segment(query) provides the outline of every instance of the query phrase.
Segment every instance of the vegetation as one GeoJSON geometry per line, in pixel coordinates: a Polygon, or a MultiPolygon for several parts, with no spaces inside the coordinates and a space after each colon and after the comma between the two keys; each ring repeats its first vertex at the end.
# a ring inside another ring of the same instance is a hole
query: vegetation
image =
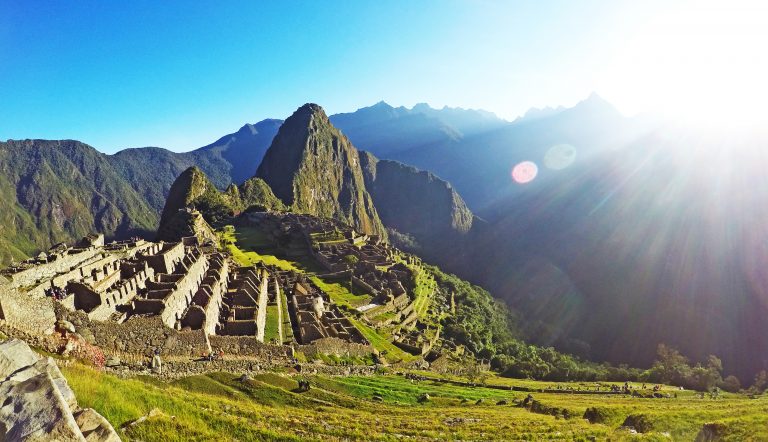
{"type": "Polygon", "coordinates": [[[361,232],[386,237],[386,232],[377,213],[370,195],[366,189],[357,151],[343,134],[331,124],[323,109],[315,104],[305,104],[283,123],[257,170],[256,176],[263,179],[272,189],[276,196],[296,212],[342,220],[361,232]]]}
{"type": "Polygon", "coordinates": [[[146,202],[109,164],[107,157],[88,145],[75,141],[24,140],[18,141],[0,142],[0,266],[29,257],[59,242],[73,242],[95,231],[103,233],[108,237],[124,238],[153,231],[157,224],[157,215],[146,202]]]}
{"type": "MultiPolygon", "coordinates": [[[[626,440],[693,439],[707,422],[722,440],[760,440],[768,437],[768,397],[750,399],[743,395],[725,394],[718,399],[702,398],[687,390],[670,399],[640,399],[622,395],[588,395],[534,392],[538,413],[519,406],[528,393],[493,388],[469,387],[429,381],[411,381],[402,376],[384,375],[365,377],[306,377],[312,387],[308,392],[299,392],[297,378],[276,374],[263,374],[242,382],[239,375],[223,373],[194,376],[168,383],[147,377],[121,379],[81,364],[62,369],[82,406],[94,408],[118,428],[143,416],[151,415],[141,423],[127,426],[123,436],[128,440],[161,441],[238,440],[391,440],[398,434],[414,439],[508,440],[537,440],[553,438],[563,440],[626,440]],[[620,429],[629,415],[641,416],[649,433],[633,436],[620,429]],[[581,417],[590,409],[600,422],[591,424],[581,417]],[[419,400],[426,394],[430,400],[419,400]],[[508,405],[496,405],[504,400],[508,405]]],[[[535,390],[553,387],[550,383],[525,381],[524,385],[535,390]]],[[[487,385],[516,382],[491,376],[487,385]]],[[[571,383],[562,387],[593,388],[594,384],[571,383]]],[[[664,386],[663,393],[676,391],[664,386]]]]}

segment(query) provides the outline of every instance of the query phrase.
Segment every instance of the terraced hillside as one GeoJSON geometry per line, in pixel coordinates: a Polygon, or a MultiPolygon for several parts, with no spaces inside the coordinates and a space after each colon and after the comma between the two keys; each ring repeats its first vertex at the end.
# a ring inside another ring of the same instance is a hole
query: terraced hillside
{"type": "MultiPolygon", "coordinates": [[[[435,440],[670,440],[694,440],[698,434],[720,437],[724,440],[764,440],[768,435],[768,398],[750,399],[744,396],[727,394],[715,399],[701,398],[692,392],[679,392],[677,399],[641,399],[623,395],[532,392],[533,400],[522,406],[529,393],[504,389],[460,386],[425,380],[415,381],[394,373],[365,377],[302,376],[286,373],[267,373],[248,378],[228,373],[213,373],[165,383],[149,378],[122,379],[81,365],[75,365],[63,370],[81,405],[94,408],[112,423],[126,440],[164,441],[239,440],[435,440]],[[635,434],[622,426],[631,414],[633,423],[645,433],[635,434]],[[311,390],[302,392],[297,386],[300,379],[310,381],[311,390]],[[592,419],[595,423],[583,418],[588,407],[599,410],[592,419]]],[[[550,383],[528,381],[521,384],[528,388],[539,389],[553,387],[550,383]]],[[[594,384],[560,384],[561,388],[594,388],[594,384]]],[[[491,378],[489,384],[513,381],[491,378]]],[[[672,387],[664,387],[663,392],[672,392],[672,387]]]]}

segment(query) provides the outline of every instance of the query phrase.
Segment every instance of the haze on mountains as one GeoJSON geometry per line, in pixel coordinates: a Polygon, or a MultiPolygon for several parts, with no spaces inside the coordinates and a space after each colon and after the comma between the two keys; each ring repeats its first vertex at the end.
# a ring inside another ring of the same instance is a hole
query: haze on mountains
{"type": "Polygon", "coordinates": [[[711,354],[721,355],[727,369],[746,379],[767,366],[768,342],[762,321],[768,313],[768,286],[760,266],[768,256],[763,245],[765,209],[758,138],[704,135],[648,119],[624,117],[596,94],[572,107],[532,111],[512,123],[482,111],[430,108],[424,105],[394,108],[382,102],[351,113],[326,116],[320,107],[304,106],[281,128],[282,120],[263,120],[191,153],[175,153],[158,148],[129,149],[107,156],[82,143],[34,140],[1,144],[5,181],[3,259],[36,253],[37,247],[75,237],[92,228],[118,237],[153,230],[176,177],[194,165],[205,178],[204,192],[192,197],[221,203],[233,212],[246,209],[242,199],[249,187],[256,195],[250,202],[267,200],[306,212],[338,217],[372,233],[409,234],[424,257],[486,288],[523,314],[529,338],[596,360],[648,365],[659,341],[675,345],[696,360],[711,354]],[[526,160],[536,165],[530,182],[523,184],[512,179],[513,168],[526,160]],[[37,176],[54,187],[48,192],[36,192],[37,176]],[[328,207],[313,206],[312,189],[321,194],[328,207]],[[333,183],[313,182],[330,170],[333,183]]]}

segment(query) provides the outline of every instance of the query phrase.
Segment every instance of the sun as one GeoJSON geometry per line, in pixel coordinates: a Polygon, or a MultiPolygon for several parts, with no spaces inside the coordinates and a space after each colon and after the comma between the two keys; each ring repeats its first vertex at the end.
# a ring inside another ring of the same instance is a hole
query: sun
{"type": "Polygon", "coordinates": [[[668,13],[657,16],[649,22],[623,46],[602,77],[603,93],[627,113],[654,112],[687,123],[742,125],[768,122],[768,51],[768,1],[694,1],[683,4],[668,13]]]}

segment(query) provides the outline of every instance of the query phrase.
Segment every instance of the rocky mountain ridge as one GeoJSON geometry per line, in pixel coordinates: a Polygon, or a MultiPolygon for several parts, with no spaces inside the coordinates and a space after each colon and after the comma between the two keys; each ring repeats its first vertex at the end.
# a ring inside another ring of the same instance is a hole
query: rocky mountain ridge
{"type": "Polygon", "coordinates": [[[261,178],[271,187],[277,197],[295,212],[342,220],[361,232],[382,237],[387,236],[370,195],[366,190],[358,152],[347,138],[331,124],[323,109],[315,104],[305,104],[283,123],[256,172],[256,177],[261,178]]]}

